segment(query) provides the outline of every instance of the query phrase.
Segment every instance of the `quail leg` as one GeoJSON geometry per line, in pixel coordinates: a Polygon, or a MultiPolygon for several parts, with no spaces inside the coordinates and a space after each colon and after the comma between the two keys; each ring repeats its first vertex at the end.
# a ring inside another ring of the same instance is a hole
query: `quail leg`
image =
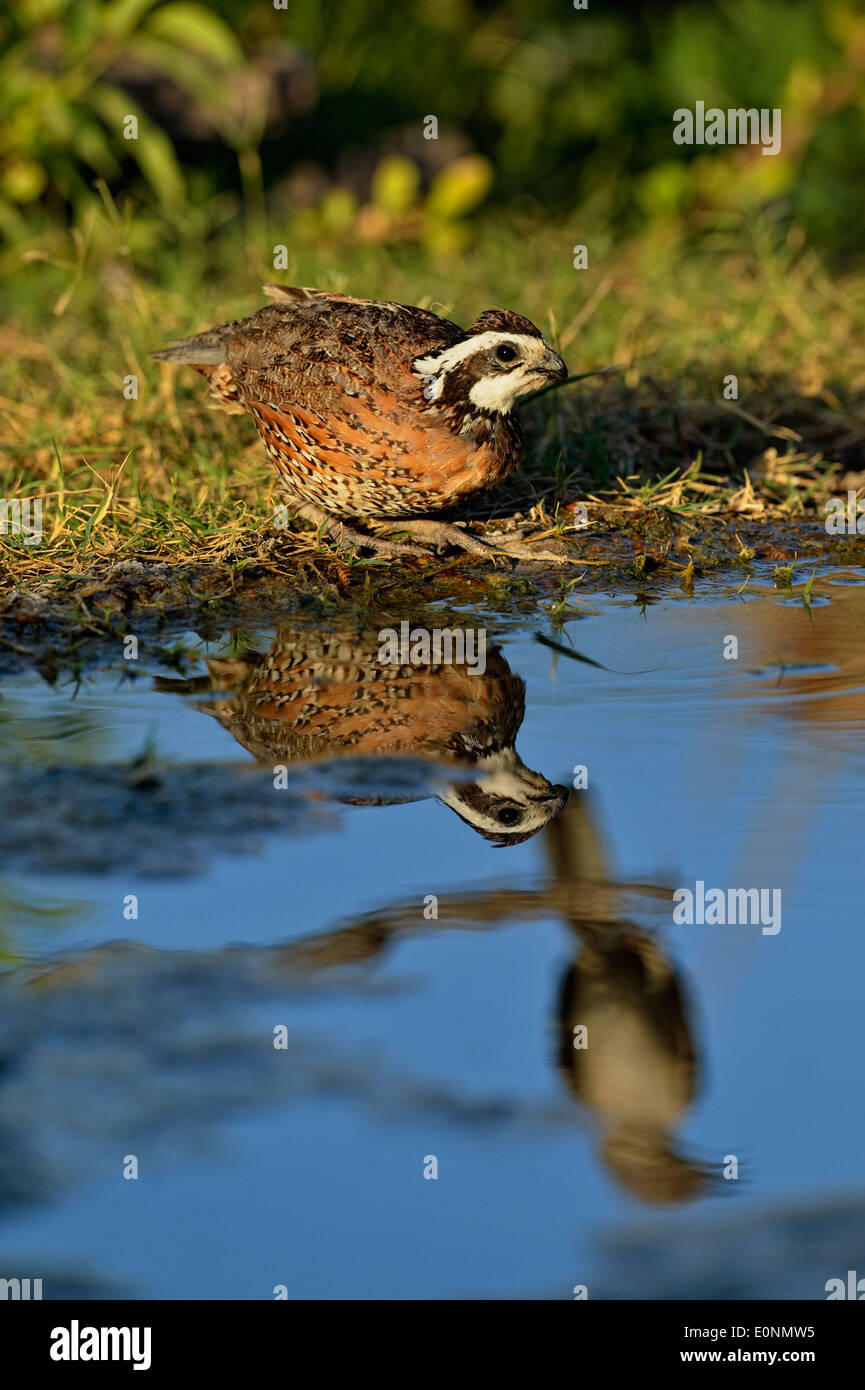
{"type": "Polygon", "coordinates": [[[356,530],[323,510],[309,503],[302,504],[292,503],[292,508],[297,516],[309,521],[333,540],[339,552],[349,554],[356,550],[367,549],[378,555],[386,556],[403,555],[429,557],[429,551],[420,546],[390,540],[356,530]]]}
{"type": "Polygon", "coordinates": [[[485,540],[448,523],[421,519],[395,520],[393,529],[406,531],[432,544],[437,548],[449,546],[483,556],[488,559],[501,555],[517,558],[551,561],[564,564],[571,563],[570,558],[557,553],[538,549],[527,542],[504,540],[500,543],[485,540]]]}
{"type": "Polygon", "coordinates": [[[439,521],[413,518],[395,519],[388,524],[391,530],[408,532],[438,549],[449,547],[490,558],[494,548],[480,538],[453,525],[439,521]]]}

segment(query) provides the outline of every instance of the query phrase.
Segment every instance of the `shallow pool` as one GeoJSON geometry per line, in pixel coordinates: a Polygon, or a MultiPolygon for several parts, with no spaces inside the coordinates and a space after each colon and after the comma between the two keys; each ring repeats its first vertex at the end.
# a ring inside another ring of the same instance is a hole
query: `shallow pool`
{"type": "Polygon", "coordinates": [[[865,589],[857,572],[825,571],[806,599],[759,583],[637,602],[629,593],[593,594],[555,614],[467,613],[466,628],[484,635],[483,659],[381,658],[382,618],[341,627],[300,618],[206,645],[185,634],[195,660],[180,673],[118,658],[52,686],[26,674],[0,682],[0,792],[6,812],[0,859],[0,1277],[42,1277],[45,1296],[193,1298],[528,1297],[713,1298],[823,1298],[826,1281],[865,1261],[861,1042],[865,665],[865,589]]]}

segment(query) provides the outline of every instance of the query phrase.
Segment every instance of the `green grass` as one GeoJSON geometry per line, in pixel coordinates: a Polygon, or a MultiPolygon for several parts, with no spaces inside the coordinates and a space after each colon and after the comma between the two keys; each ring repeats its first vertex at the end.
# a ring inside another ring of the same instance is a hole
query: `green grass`
{"type": "Polygon", "coordinates": [[[144,257],[139,270],[126,244],[128,225],[108,201],[104,210],[70,233],[56,230],[5,259],[0,295],[0,497],[43,497],[43,540],[38,546],[0,535],[0,583],[77,573],[121,559],[281,567],[317,547],[313,530],[274,530],[275,477],[250,420],[207,409],[199,377],[150,360],[148,354],[172,338],[254,311],[265,301],[259,285],[274,279],[423,304],[467,324],[482,308],[505,304],[532,318],[564,355],[573,376],[615,367],[529,401],[522,412],[529,442],[525,467],[474,514],[531,514],[539,532],[566,532],[573,503],[588,501],[592,530],[660,508],[683,514],[799,517],[819,510],[826,496],[854,484],[865,459],[865,272],[834,279],[794,232],[780,240],[769,223],[734,233],[715,226],[690,243],[651,237],[593,261],[585,272],[572,269],[573,228],[501,219],[480,223],[474,244],[461,255],[435,257],[414,246],[360,245],[337,240],[299,251],[286,271],[274,272],[270,252],[283,238],[278,226],[232,227],[222,235],[144,257]],[[738,377],[739,400],[723,400],[723,380],[738,377]],[[139,398],[123,399],[124,377],[137,376],[139,398]]]}

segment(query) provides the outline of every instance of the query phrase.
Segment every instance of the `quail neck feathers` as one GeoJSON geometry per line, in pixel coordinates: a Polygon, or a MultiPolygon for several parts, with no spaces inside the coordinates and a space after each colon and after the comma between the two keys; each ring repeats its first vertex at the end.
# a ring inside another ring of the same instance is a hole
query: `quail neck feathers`
{"type": "Polygon", "coordinates": [[[309,289],[269,285],[264,288],[274,302],[247,318],[215,327],[154,354],[159,359],[189,365],[209,378],[209,393],[221,407],[251,414],[279,473],[285,498],[295,510],[339,539],[380,551],[418,553],[418,547],[390,542],[348,529],[345,521],[357,519],[400,521],[424,539],[481,551],[490,547],[457,528],[422,520],[450,510],[499,481],[519,465],[524,451],[516,405],[520,397],[567,376],[565,364],[530,321],[509,310],[487,309],[466,331],[426,309],[309,289]]]}

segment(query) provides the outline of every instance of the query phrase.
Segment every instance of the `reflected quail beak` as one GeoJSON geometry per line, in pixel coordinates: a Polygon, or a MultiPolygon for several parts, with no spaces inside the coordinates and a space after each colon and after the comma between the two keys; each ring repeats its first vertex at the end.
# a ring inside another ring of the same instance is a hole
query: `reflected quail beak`
{"type": "Polygon", "coordinates": [[[569,798],[569,787],[559,784],[552,784],[540,794],[533,796],[529,795],[527,799],[537,803],[556,807],[556,813],[563,808],[569,798]]]}
{"type": "Polygon", "coordinates": [[[568,370],[562,358],[551,349],[547,349],[536,370],[540,374],[545,376],[554,381],[564,381],[568,375],[568,370]]]}
{"type": "Polygon", "coordinates": [[[550,789],[549,795],[544,799],[557,807],[556,814],[563,809],[569,798],[569,787],[559,784],[553,784],[550,789]]]}

